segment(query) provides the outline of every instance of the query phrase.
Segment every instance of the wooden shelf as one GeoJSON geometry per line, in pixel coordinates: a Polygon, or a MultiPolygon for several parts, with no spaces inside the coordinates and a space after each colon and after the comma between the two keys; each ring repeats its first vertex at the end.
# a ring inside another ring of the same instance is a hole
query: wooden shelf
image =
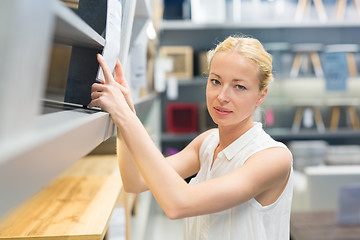
{"type": "Polygon", "coordinates": [[[84,156],[101,143],[110,137],[113,133],[114,127],[108,113],[102,112],[98,112],[82,109],[78,109],[47,114],[40,116],[34,126],[28,130],[23,132],[14,134],[6,138],[0,138],[0,149],[1,153],[0,158],[0,189],[6,193],[6,195],[11,196],[11,201],[2,200],[0,207],[0,213],[4,212],[20,203],[21,200],[26,199],[43,187],[47,183],[56,176],[69,167],[77,160],[84,156]]]}
{"type": "Polygon", "coordinates": [[[57,239],[78,240],[82,239],[93,240],[101,240],[105,235],[113,209],[116,204],[122,188],[122,184],[119,172],[116,155],[100,156],[94,156],[82,158],[40,192],[10,213],[0,223],[0,239],[39,239],[44,240],[57,239]]]}
{"type": "MultiPolygon", "coordinates": [[[[95,60],[91,63],[91,57],[102,50],[106,42],[102,34],[105,28],[106,2],[90,1],[65,0],[73,9],[69,9],[66,5],[58,0],[44,0],[31,2],[19,0],[5,0],[2,4],[0,18],[6,23],[2,29],[3,35],[3,59],[0,70],[0,79],[7,79],[3,86],[2,111],[0,119],[0,190],[2,194],[0,208],[0,239],[103,239],[114,206],[120,192],[121,184],[119,173],[115,168],[117,161],[104,159],[97,161],[86,158],[87,162],[80,160],[108,139],[114,140],[114,126],[108,113],[97,110],[91,110],[80,107],[53,109],[53,105],[48,109],[52,112],[42,115],[42,100],[45,96],[52,46],[58,44],[72,47],[67,85],[73,79],[78,80],[78,76],[84,77],[86,83],[91,78],[86,76],[88,72],[97,72],[98,64],[95,60]],[[71,170],[57,178],[62,172],[75,163],[71,170]]],[[[142,23],[150,16],[150,0],[129,1],[122,1],[121,50],[118,57],[124,65],[128,56],[136,54],[129,50],[135,10],[142,23]]],[[[150,96],[136,102],[137,108],[146,110],[142,117],[147,120],[157,113],[156,109],[149,111],[149,107],[153,103],[157,96],[150,96]]],[[[76,92],[76,96],[80,95],[80,88],[69,87],[76,92]]],[[[130,211],[126,210],[126,216],[130,216],[130,211]]],[[[78,101],[65,100],[69,102],[78,103],[78,101]]]]}
{"type": "Polygon", "coordinates": [[[360,229],[359,225],[342,225],[337,222],[337,217],[338,213],[333,211],[309,211],[305,212],[295,212],[291,214],[290,227],[290,234],[292,239],[297,240],[318,239],[316,240],[343,239],[354,240],[359,238],[360,233],[360,229]]]}

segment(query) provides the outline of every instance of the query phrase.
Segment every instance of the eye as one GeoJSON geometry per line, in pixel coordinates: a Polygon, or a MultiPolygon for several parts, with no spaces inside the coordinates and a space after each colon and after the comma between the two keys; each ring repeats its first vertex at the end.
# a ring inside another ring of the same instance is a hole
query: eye
{"type": "Polygon", "coordinates": [[[216,85],[220,85],[220,82],[219,81],[215,79],[212,79],[210,80],[212,84],[216,85]]]}
{"type": "Polygon", "coordinates": [[[239,90],[247,90],[245,89],[247,88],[242,85],[236,85],[235,88],[239,90]]]}

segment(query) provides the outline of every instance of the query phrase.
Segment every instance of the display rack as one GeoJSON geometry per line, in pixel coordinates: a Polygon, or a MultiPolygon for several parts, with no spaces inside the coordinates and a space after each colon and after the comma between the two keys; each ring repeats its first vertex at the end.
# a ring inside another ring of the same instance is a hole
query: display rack
{"type": "Polygon", "coordinates": [[[212,48],[220,41],[226,37],[233,34],[241,34],[255,37],[264,42],[282,42],[286,41],[290,43],[316,42],[321,40],[323,44],[350,43],[357,43],[360,38],[360,34],[358,30],[360,26],[360,21],[342,22],[307,22],[301,23],[268,21],[252,23],[235,23],[231,22],[211,24],[196,23],[186,20],[164,20],[162,23],[161,45],[186,45],[193,46],[194,50],[201,49],[208,49],[212,48]],[[191,33],[191,38],[185,36],[191,33]]]}
{"type": "MultiPolygon", "coordinates": [[[[199,23],[195,23],[190,20],[163,20],[160,41],[161,46],[191,46],[195,52],[194,60],[198,59],[196,54],[214,48],[216,44],[230,35],[242,35],[255,37],[264,43],[286,42],[290,44],[305,43],[339,44],[343,43],[358,44],[360,40],[360,21],[340,21],[330,20],[326,22],[316,21],[307,21],[299,23],[294,21],[279,21],[275,19],[270,21],[262,21],[258,18],[257,21],[249,22],[199,23]]],[[[289,75],[278,77],[271,83],[269,93],[262,108],[272,107],[276,112],[276,117],[280,127],[269,128],[265,125],[266,131],[270,132],[274,138],[286,142],[293,140],[322,139],[335,144],[360,144],[360,135],[358,131],[342,129],[337,132],[327,132],[320,134],[315,129],[303,130],[297,134],[293,134],[290,130],[295,110],[293,104],[297,98],[317,97],[321,96],[322,100],[335,97],[359,98],[358,94],[360,87],[358,83],[358,76],[348,78],[348,92],[325,92],[325,79],[312,76],[302,76],[296,79],[290,79],[289,75]]],[[[179,82],[179,97],[176,101],[194,101],[198,103],[205,102],[205,93],[203,99],[194,99],[194,95],[201,95],[204,91],[205,84],[199,84],[196,70],[194,78],[179,82]]],[[[167,146],[173,147],[177,145],[181,148],[194,138],[194,134],[170,134],[163,128],[162,146],[165,150],[167,146]]],[[[175,100],[168,100],[165,93],[161,97],[162,101],[163,121],[165,118],[166,104],[175,100]]],[[[321,110],[324,118],[327,119],[327,106],[323,105],[321,110]]],[[[287,61],[291,62],[292,58],[287,61]]]]}
{"type": "Polygon", "coordinates": [[[303,22],[279,21],[273,21],[261,22],[263,21],[255,22],[247,22],[243,23],[241,22],[211,23],[195,23],[190,20],[164,20],[162,23],[162,29],[166,31],[169,30],[193,30],[216,29],[257,29],[255,28],[262,29],[268,28],[271,29],[284,29],[313,28],[336,28],[340,27],[344,28],[353,27],[359,27],[359,21],[345,21],[347,22],[333,21],[322,22],[314,21],[303,22]]]}
{"type": "MultiPolygon", "coordinates": [[[[69,108],[58,107],[48,114],[42,114],[43,103],[50,59],[50,52],[53,44],[57,44],[88,49],[101,52],[106,40],[74,10],[69,8],[58,0],[7,0],[2,3],[0,14],[0,28],[2,33],[0,76],[4,93],[1,97],[0,105],[2,112],[0,119],[0,189],[1,193],[0,217],[11,209],[30,197],[79,159],[85,156],[114,135],[114,125],[111,120],[109,114],[98,109],[89,109],[85,107],[69,108]]],[[[141,13],[142,21],[150,18],[150,10],[146,0],[122,0],[123,9],[121,51],[119,57],[125,66],[130,47],[130,40],[141,32],[136,26],[132,27],[133,19],[141,13]],[[126,11],[133,8],[132,12],[126,11]]],[[[136,100],[136,108],[141,109],[143,105],[150,105],[157,99],[155,94],[136,100]]],[[[140,113],[145,120],[149,111],[145,113],[140,113]]],[[[106,1],[98,1],[97,4],[106,5],[106,1]]]]}

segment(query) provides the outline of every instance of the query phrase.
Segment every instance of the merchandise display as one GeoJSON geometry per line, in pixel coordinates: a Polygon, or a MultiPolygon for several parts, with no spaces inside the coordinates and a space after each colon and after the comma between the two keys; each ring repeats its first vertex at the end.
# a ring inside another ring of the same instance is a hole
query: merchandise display
{"type": "MultiPolygon", "coordinates": [[[[301,240],[305,236],[314,236],[319,240],[341,235],[344,239],[360,231],[360,0],[94,0],[2,0],[0,11],[2,60],[0,66],[0,79],[4,84],[1,104],[0,129],[0,190],[2,194],[0,208],[0,239],[38,239],[51,238],[113,240],[121,238],[128,240],[163,239],[159,232],[171,232],[165,239],[180,240],[184,235],[174,233],[177,222],[171,219],[171,227],[167,227],[167,220],[152,184],[145,185],[148,179],[143,173],[143,169],[159,170],[155,164],[138,167],[135,155],[145,152],[147,144],[137,144],[129,151],[129,141],[139,135],[131,131],[128,138],[124,138],[126,129],[132,129],[129,115],[118,121],[107,107],[99,108],[104,103],[127,103],[150,138],[140,138],[155,145],[159,151],[149,151],[144,158],[149,161],[151,153],[159,153],[159,157],[170,157],[168,162],[188,184],[201,178],[199,169],[193,169],[188,176],[172,165],[174,159],[187,160],[189,143],[211,128],[215,132],[236,124],[220,122],[236,111],[247,111],[247,100],[254,89],[238,82],[245,81],[240,75],[252,68],[232,67],[240,72],[225,71],[241,61],[236,58],[217,68],[228,74],[218,74],[210,51],[230,36],[237,38],[255,38],[265,47],[268,70],[263,71],[260,59],[249,57],[249,62],[258,64],[253,72],[256,77],[270,75],[268,88],[260,105],[251,105],[251,120],[261,127],[261,132],[291,151],[292,158],[291,176],[292,189],[282,188],[292,199],[290,233],[292,240],[301,240]],[[209,104],[209,100],[218,101],[221,94],[208,95],[210,87],[225,84],[237,86],[230,101],[240,103],[233,109],[209,104]],[[98,54],[104,55],[111,73],[99,66],[98,54]],[[127,182],[120,178],[124,172],[136,180],[127,182]],[[105,96],[115,96],[113,101],[95,101],[105,96]],[[114,78],[115,82],[105,82],[104,73],[114,78]],[[127,123],[125,128],[116,127],[115,123],[127,123]],[[95,90],[98,85],[109,91],[95,90]],[[216,121],[214,112],[222,116],[216,121]]],[[[226,155],[224,149],[216,153],[220,144],[211,153],[213,163],[226,155]]],[[[205,228],[208,213],[193,216],[202,220],[205,228]]],[[[245,147],[257,138],[250,136],[242,143],[245,147]]],[[[160,178],[170,187],[170,176],[160,178]]],[[[199,165],[205,166],[199,159],[208,159],[197,154],[199,165]]],[[[238,154],[238,158],[247,161],[250,157],[238,154]]],[[[128,109],[121,107],[117,114],[128,109]]],[[[230,158],[225,163],[231,165],[230,158]]],[[[268,154],[269,159],[276,155],[268,154]]]]}

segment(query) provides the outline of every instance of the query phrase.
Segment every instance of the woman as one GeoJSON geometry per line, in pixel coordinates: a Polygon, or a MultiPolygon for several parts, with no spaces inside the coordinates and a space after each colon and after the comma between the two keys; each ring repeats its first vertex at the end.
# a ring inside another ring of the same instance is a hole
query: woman
{"type": "Polygon", "coordinates": [[[118,129],[118,153],[126,156],[119,157],[119,164],[125,191],[138,193],[150,189],[167,216],[172,219],[185,218],[185,239],[272,239],[276,240],[289,239],[289,223],[292,195],[292,155],[284,144],[275,141],[263,131],[261,124],[253,121],[254,110],[263,103],[268,90],[268,85],[272,78],[272,59],[258,40],[244,37],[229,37],[209,53],[209,74],[206,91],[207,106],[211,117],[218,127],[207,131],[195,138],[190,144],[177,154],[165,158],[153,143],[135,113],[129,90],[125,80],[119,62],[115,68],[116,76],[114,80],[102,57],[98,55],[98,60],[104,71],[106,80],[104,84],[94,84],[92,88],[92,101],[88,107],[98,106],[109,112],[118,129]],[[188,185],[183,179],[198,173],[188,185]]]}

